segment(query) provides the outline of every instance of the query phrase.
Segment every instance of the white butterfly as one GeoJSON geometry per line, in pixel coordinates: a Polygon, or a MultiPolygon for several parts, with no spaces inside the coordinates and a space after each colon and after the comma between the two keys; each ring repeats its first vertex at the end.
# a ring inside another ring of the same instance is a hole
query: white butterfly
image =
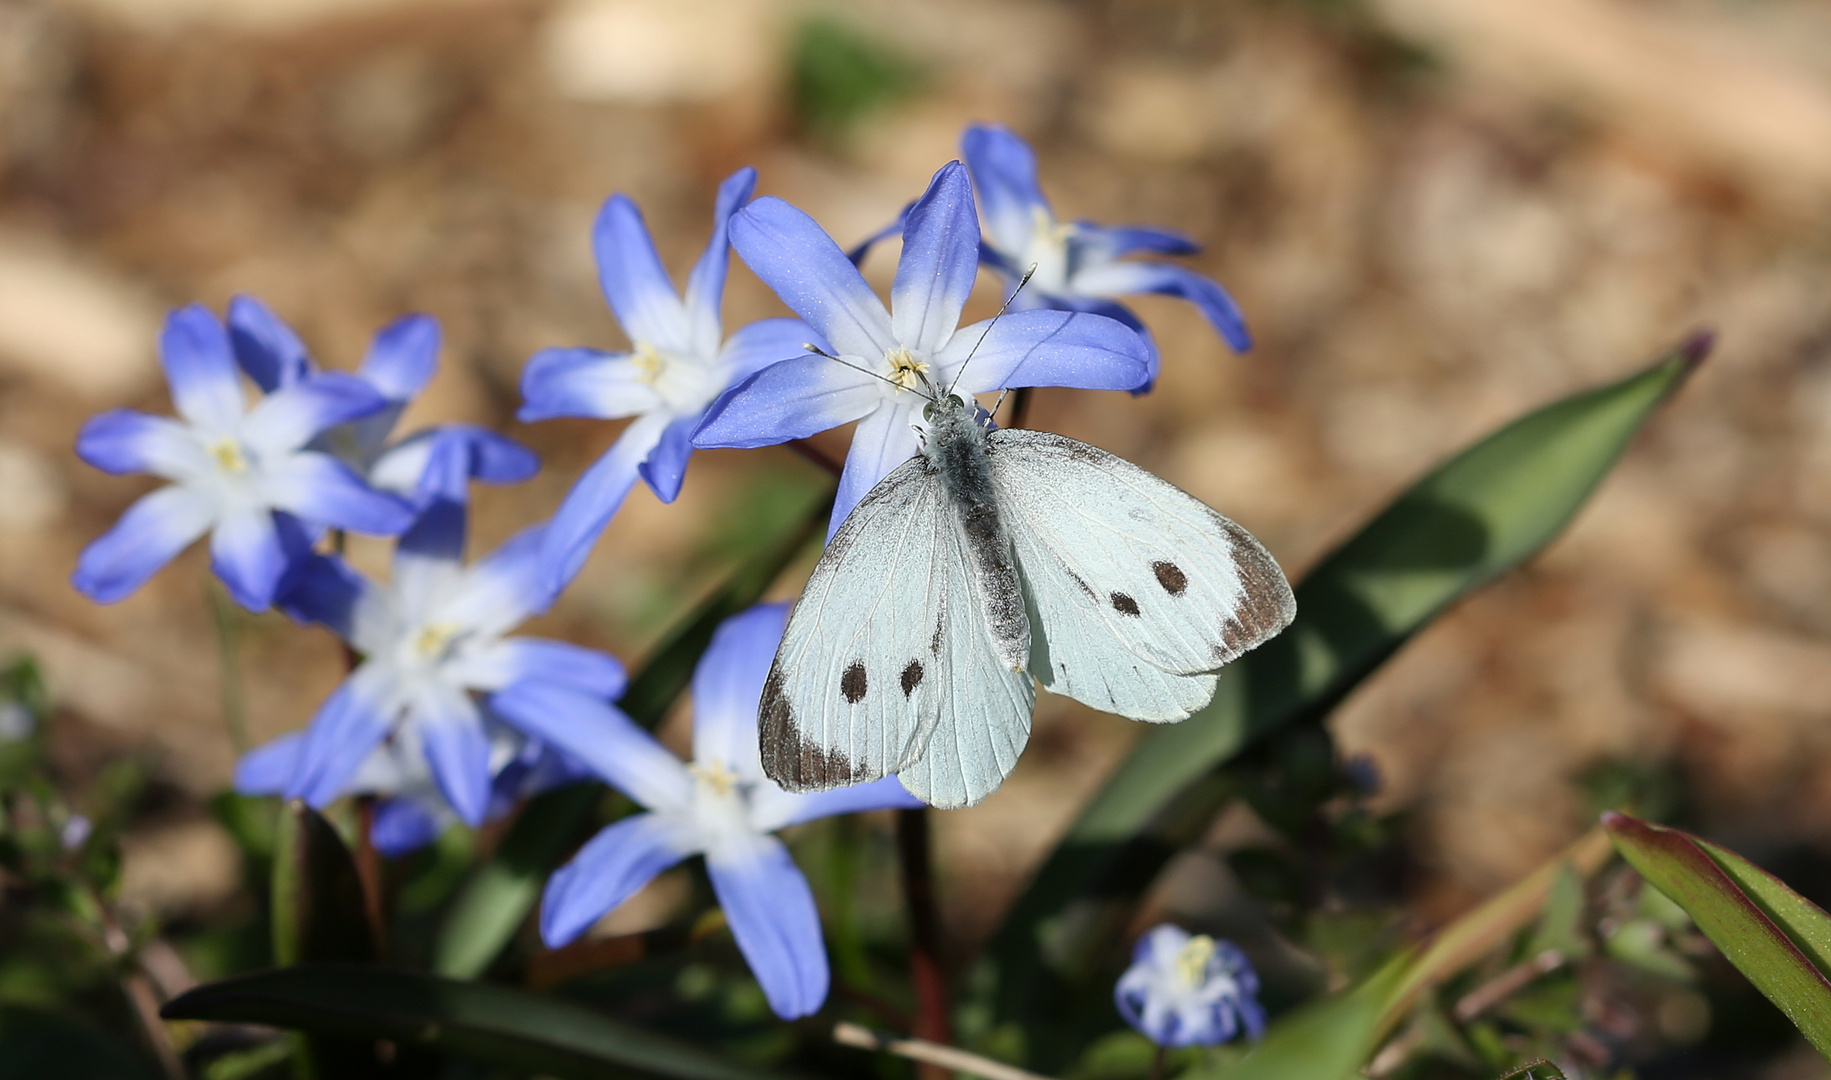
{"type": "Polygon", "coordinates": [[[1276,562],[1247,531],[1163,479],[1093,446],[1043,431],[991,428],[976,405],[950,393],[931,399],[922,451],[873,487],[834,535],[792,613],[759,702],[761,752],[767,776],[792,792],[834,788],[897,773],[910,793],[939,808],[974,805],[1001,785],[1028,740],[1037,683],[1096,708],[1149,722],[1178,722],[1210,703],[1220,667],[1283,630],[1296,613],[1292,590],[1276,562]]]}

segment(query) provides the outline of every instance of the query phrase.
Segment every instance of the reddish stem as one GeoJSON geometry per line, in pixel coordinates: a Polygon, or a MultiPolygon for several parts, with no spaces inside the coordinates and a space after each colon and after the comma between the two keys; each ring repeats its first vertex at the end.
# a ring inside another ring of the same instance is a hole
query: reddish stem
{"type": "MultiPolygon", "coordinates": [[[[942,959],[940,923],[932,882],[930,826],[926,808],[896,810],[897,839],[911,934],[911,967],[917,1006],[914,1034],[919,1038],[943,1045],[951,1044],[950,1013],[945,968],[942,959]]],[[[948,1080],[948,1071],[931,1063],[918,1065],[920,1080],[948,1080]]]]}

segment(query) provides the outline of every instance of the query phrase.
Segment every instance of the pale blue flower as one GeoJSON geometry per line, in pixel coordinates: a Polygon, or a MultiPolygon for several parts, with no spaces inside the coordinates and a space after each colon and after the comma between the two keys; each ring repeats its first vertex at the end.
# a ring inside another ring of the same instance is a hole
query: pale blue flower
{"type": "Polygon", "coordinates": [[[581,476],[554,517],[545,541],[543,581],[555,594],[576,575],[600,535],[640,476],[664,503],[676,498],[693,448],[689,438],[710,404],[727,388],[773,362],[798,354],[812,335],[797,319],[770,319],[752,323],[727,338],[722,333],[720,309],[729,261],[727,222],[754,190],[756,171],[744,167],[719,187],[711,239],[689,277],[684,299],[674,291],[634,202],[620,193],[606,201],[597,220],[593,238],[603,292],[632,345],[628,352],[610,353],[584,347],[546,349],[533,356],[523,373],[521,421],[530,422],[558,417],[633,418],[610,449],[581,476]]]}
{"type": "Polygon", "coordinates": [[[1144,935],[1135,946],[1132,963],[1115,985],[1115,1003],[1126,1022],[1161,1046],[1219,1045],[1243,1033],[1256,1040],[1264,1033],[1265,1013],[1257,1000],[1259,981],[1247,957],[1233,944],[1204,935],[1192,935],[1173,924],[1161,924],[1144,935]]]}
{"type": "Polygon", "coordinates": [[[828,535],[872,487],[916,452],[927,396],[954,386],[963,396],[1025,385],[1131,390],[1148,380],[1149,349],[1132,329],[1099,315],[1047,310],[1012,312],[997,320],[959,327],[959,317],[978,273],[979,225],[966,170],[957,161],[943,167],[904,218],[904,246],[891,293],[892,307],[887,309],[835,242],[811,217],[780,199],[761,198],[732,217],[732,243],[747,265],[828,342],[838,358],[808,354],[768,367],[718,400],[693,438],[696,446],[756,447],[799,438],[857,420],[828,535]]]}
{"type": "MultiPolygon", "coordinates": [[[[418,849],[433,841],[460,818],[443,796],[420,741],[418,725],[406,724],[375,746],[349,777],[339,795],[379,795],[371,828],[371,841],[384,856],[397,857],[418,849]]],[[[495,717],[485,708],[481,711],[489,745],[490,793],[482,820],[487,824],[505,817],[522,799],[547,789],[588,777],[582,766],[568,756],[524,735],[495,717]]],[[[284,795],[290,787],[307,735],[306,731],[289,732],[249,752],[237,762],[234,789],[245,795],[284,795]]]]}
{"type": "Polygon", "coordinates": [[[174,482],[136,501],[113,528],[84,549],[72,580],[79,590],[104,604],[123,599],[197,538],[210,534],[213,567],[239,605],[261,612],[271,605],[289,574],[324,527],[383,535],[398,534],[412,522],[411,508],[399,498],[373,490],[343,462],[309,446],[323,431],[384,410],[387,401],[363,380],[340,374],[311,374],[270,392],[249,408],[227,334],[210,311],[195,305],[172,312],[161,335],[160,350],[178,420],[120,408],[94,416],[78,435],[77,452],[86,462],[110,473],[149,472],[174,482]]]}
{"type": "MultiPolygon", "coordinates": [[[[455,441],[467,444],[472,478],[489,483],[519,483],[538,472],[539,458],[515,440],[476,425],[449,423],[418,431],[392,443],[388,441],[404,409],[436,375],[441,336],[437,321],[426,315],[406,315],[378,331],[356,375],[380,394],[386,405],[374,413],[324,431],[310,446],[331,453],[357,471],[376,489],[394,493],[422,507],[436,494],[426,483],[427,467],[435,445],[455,441]]],[[[238,364],[265,391],[270,393],[314,376],[317,370],[298,335],[260,300],[246,295],[232,298],[227,324],[238,364]]]]}
{"type": "Polygon", "coordinates": [[[305,563],[283,604],[293,616],[327,625],[363,659],[318,711],[299,750],[285,793],[321,807],[348,791],[361,766],[385,739],[419,747],[442,796],[461,820],[474,827],[485,819],[499,761],[475,693],[496,691],[518,682],[560,687],[613,699],[626,682],[622,664],[604,653],[560,641],[506,636],[516,626],[551,600],[540,582],[541,525],[524,531],[469,568],[462,564],[466,512],[460,496],[469,474],[465,445],[453,443],[436,452],[428,471],[443,496],[434,500],[398,544],[388,586],[374,585],[337,559],[317,555],[305,563]]]}
{"type": "Polygon", "coordinates": [[[774,832],[790,825],[838,813],[922,805],[895,778],[814,794],[788,794],[764,776],[759,758],[757,715],[762,686],[786,623],[787,605],[769,603],[725,620],[694,670],[694,762],[686,765],[599,695],[550,683],[521,682],[492,697],[492,705],[503,717],[545,743],[562,748],[648,811],[621,820],[604,829],[549,881],[542,904],[541,933],[553,948],[573,941],[658,874],[691,855],[704,854],[711,883],[738,945],[776,1014],[786,1019],[812,1014],[824,1000],[830,983],[819,917],[809,885],[774,832]]]}

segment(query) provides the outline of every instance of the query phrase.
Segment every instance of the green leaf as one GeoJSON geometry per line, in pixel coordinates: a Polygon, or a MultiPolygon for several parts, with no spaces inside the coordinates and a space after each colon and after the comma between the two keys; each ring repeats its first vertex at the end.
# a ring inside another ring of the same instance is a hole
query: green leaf
{"type": "Polygon", "coordinates": [[[319,964],[258,973],[199,987],[171,1001],[161,1012],[166,1018],[269,1025],[351,1040],[388,1040],[404,1050],[428,1050],[484,1061],[521,1072],[595,1080],[615,1068],[682,1080],[752,1080],[771,1075],[604,1017],[573,1004],[499,985],[461,982],[432,975],[373,965],[319,964]]]}
{"type": "Polygon", "coordinates": [[[312,961],[373,960],[378,950],[367,915],[362,885],[353,859],[334,827],[301,799],[291,799],[282,806],[275,841],[272,898],[273,953],[277,964],[286,965],[312,961]]]}
{"type": "Polygon", "coordinates": [[[1381,1019],[1388,1003],[1406,973],[1410,957],[1401,954],[1350,992],[1310,1003],[1281,1018],[1256,1047],[1240,1062],[1217,1072],[1188,1073],[1186,1080],[1213,1077],[1235,1080],[1340,1080],[1355,1076],[1377,1047],[1381,1019]]]}
{"type": "Polygon", "coordinates": [[[1223,767],[1249,746],[1283,731],[1275,746],[1280,765],[1310,787],[1332,782],[1332,757],[1317,725],[1327,712],[1419,630],[1456,601],[1537,554],[1576,514],[1653,411],[1680,385],[1709,349],[1709,338],[1699,335],[1635,376],[1540,408],[1476,443],[1421,479],[1351,539],[1322,560],[1297,588],[1297,617],[1283,634],[1224,669],[1211,706],[1181,724],[1150,727],[1044,863],[1007,917],[992,945],[1000,1017],[1024,1025],[1034,1065],[1047,1069],[1112,1022],[1067,1013],[1075,985],[1105,975],[1104,948],[1174,851],[1193,841],[1249,777],[1230,776],[1223,767]]]}
{"type": "Polygon", "coordinates": [[[1777,1006],[1824,1056],[1831,1057],[1831,917],[1773,877],[1734,853],[1680,831],[1611,812],[1603,820],[1617,848],[1644,878],[1687,912],[1698,927],[1756,987],[1777,1006]]]}
{"type": "MultiPolygon", "coordinates": [[[[434,954],[433,970],[457,978],[472,978],[486,970],[512,938],[536,902],[547,878],[583,839],[605,787],[598,783],[581,783],[549,791],[532,798],[499,843],[494,856],[467,882],[441,927],[434,954]]],[[[757,603],[778,575],[807,547],[831,511],[831,496],[818,500],[798,524],[776,542],[760,546],[732,577],[666,637],[631,683],[619,703],[625,713],[644,727],[656,727],[690,682],[694,667],[721,621],[757,603]]]]}

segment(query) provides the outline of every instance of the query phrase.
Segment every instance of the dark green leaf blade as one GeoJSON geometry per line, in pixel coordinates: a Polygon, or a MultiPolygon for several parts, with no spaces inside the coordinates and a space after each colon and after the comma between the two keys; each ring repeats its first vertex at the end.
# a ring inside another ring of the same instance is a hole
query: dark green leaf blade
{"type": "Polygon", "coordinates": [[[272,945],[276,961],[283,965],[314,961],[373,960],[378,951],[366,910],[362,886],[353,858],[333,826],[301,799],[291,799],[282,806],[276,836],[272,884],[272,945]]]}
{"type": "Polygon", "coordinates": [[[1746,977],[1788,1017],[1820,1053],[1831,1059],[1831,980],[1814,962],[1813,953],[1823,960],[1823,945],[1831,929],[1831,917],[1746,860],[1683,832],[1611,812],[1603,820],[1617,848],[1644,878],[1687,912],[1700,929],[1746,977]],[[1740,885],[1748,881],[1757,891],[1758,900],[1740,885]]]}
{"type": "Polygon", "coordinates": [[[563,1077],[598,1078],[611,1066],[679,1080],[753,1080],[772,1075],[609,1019],[575,1005],[503,986],[464,982],[376,965],[318,964],[261,972],[199,987],[171,1001],[162,1012],[166,1018],[262,1024],[348,1039],[388,1040],[401,1047],[447,1052],[523,1071],[563,1077]]]}
{"type": "MultiPolygon", "coordinates": [[[[531,800],[497,846],[497,853],[467,882],[440,930],[432,966],[439,974],[468,979],[482,973],[509,942],[537,900],[546,879],[580,841],[604,788],[598,783],[581,783],[549,791],[531,800]]],[[[636,722],[651,728],[658,724],[691,680],[693,668],[720,622],[757,602],[786,567],[804,551],[831,510],[831,497],[818,499],[799,524],[776,542],[760,546],[726,583],[671,632],[632,681],[619,704],[636,722]]]]}
{"type": "Polygon", "coordinates": [[[1045,1025],[1062,1014],[1059,981],[1087,978],[1103,931],[1121,925],[1131,905],[1177,848],[1193,839],[1238,787],[1215,773],[1256,739],[1322,716],[1426,624],[1459,599],[1537,554],[1576,514],[1653,411],[1675,391],[1708,351],[1710,339],[1698,334],[1657,363],[1626,379],[1555,402],[1500,429],[1427,475],[1315,568],[1297,588],[1297,620],[1281,635],[1224,670],[1212,705],[1181,724],[1151,728],[1083,812],[1013,906],[993,943],[1001,1017],[1026,1025],[1030,1047],[1066,1047],[1045,1025]]]}

